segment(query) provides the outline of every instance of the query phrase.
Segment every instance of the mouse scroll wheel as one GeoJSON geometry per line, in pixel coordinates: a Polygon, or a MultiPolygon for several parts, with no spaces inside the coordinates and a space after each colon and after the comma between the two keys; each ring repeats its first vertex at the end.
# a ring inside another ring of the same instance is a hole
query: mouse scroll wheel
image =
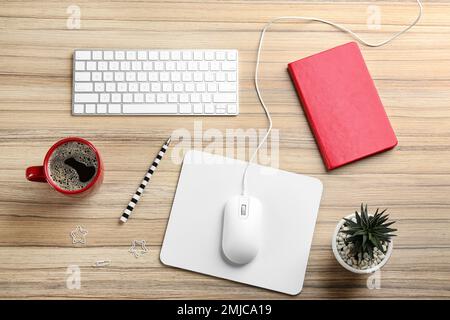
{"type": "Polygon", "coordinates": [[[241,207],[241,216],[245,216],[247,213],[247,206],[246,204],[242,204],[241,207]]]}

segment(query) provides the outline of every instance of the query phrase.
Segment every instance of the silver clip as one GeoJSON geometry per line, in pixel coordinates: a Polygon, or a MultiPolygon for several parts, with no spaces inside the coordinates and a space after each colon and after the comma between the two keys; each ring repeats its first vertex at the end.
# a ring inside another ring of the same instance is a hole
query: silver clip
{"type": "Polygon", "coordinates": [[[78,224],[75,229],[71,231],[70,235],[72,239],[72,243],[75,244],[79,243],[82,244],[86,244],[86,237],[88,233],[88,230],[83,227],[79,225],[78,224]]]}
{"type": "Polygon", "coordinates": [[[102,267],[109,266],[111,264],[111,260],[98,260],[100,261],[96,261],[93,266],[96,267],[102,267]]]}
{"type": "Polygon", "coordinates": [[[149,250],[146,246],[146,241],[144,240],[133,240],[130,248],[129,251],[135,258],[138,258],[145,254],[149,252],[149,250]]]}

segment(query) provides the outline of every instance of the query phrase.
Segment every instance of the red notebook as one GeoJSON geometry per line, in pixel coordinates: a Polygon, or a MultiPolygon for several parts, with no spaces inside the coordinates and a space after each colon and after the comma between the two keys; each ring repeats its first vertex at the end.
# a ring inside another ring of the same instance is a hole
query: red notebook
{"type": "Polygon", "coordinates": [[[397,143],[397,139],[388,119],[372,79],[367,68],[358,46],[355,42],[351,42],[288,64],[288,69],[297,91],[321,153],[324,162],[328,170],[336,168],[359,159],[393,148],[397,143]]]}

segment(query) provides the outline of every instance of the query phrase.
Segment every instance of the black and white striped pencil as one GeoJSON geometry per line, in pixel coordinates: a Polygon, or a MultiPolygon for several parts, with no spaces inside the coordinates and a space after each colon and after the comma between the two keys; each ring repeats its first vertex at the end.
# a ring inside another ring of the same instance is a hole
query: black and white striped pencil
{"type": "Polygon", "coordinates": [[[131,215],[133,210],[137,204],[141,197],[143,193],[145,188],[149,182],[157,167],[162,158],[167,150],[171,140],[170,136],[169,138],[164,144],[145,175],[140,185],[137,189],[131,200],[126,208],[123,212],[119,220],[124,223],[128,220],[131,215]]]}

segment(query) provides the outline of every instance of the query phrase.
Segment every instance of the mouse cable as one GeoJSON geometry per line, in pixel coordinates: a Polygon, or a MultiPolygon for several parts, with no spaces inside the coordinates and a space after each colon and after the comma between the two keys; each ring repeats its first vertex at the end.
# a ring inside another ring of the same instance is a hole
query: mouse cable
{"type": "Polygon", "coordinates": [[[420,0],[416,0],[419,8],[419,13],[412,23],[386,40],[375,43],[368,42],[354,32],[342,25],[323,19],[313,17],[291,16],[283,16],[277,17],[267,22],[261,32],[257,53],[256,66],[255,65],[254,83],[257,95],[261,105],[263,108],[269,123],[268,130],[252,155],[245,169],[242,180],[242,195],[247,195],[247,173],[251,163],[252,163],[262,145],[265,143],[272,129],[272,118],[264,101],[261,94],[258,83],[258,76],[260,61],[260,56],[265,33],[271,25],[282,20],[292,20],[313,21],[327,24],[336,28],[349,34],[360,43],[369,47],[380,47],[390,42],[406,32],[417,24],[422,15],[423,7],[420,0]]]}

